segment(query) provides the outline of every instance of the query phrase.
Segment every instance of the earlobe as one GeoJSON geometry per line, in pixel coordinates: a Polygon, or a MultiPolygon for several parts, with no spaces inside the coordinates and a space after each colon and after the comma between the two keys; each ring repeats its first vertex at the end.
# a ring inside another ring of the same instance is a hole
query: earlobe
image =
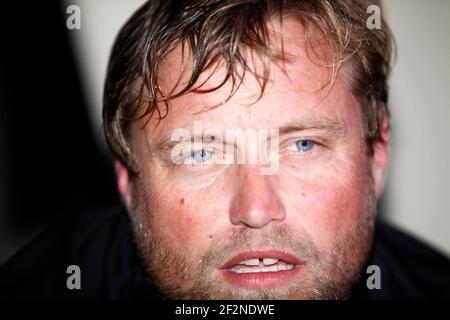
{"type": "Polygon", "coordinates": [[[119,160],[115,160],[115,167],[117,183],[119,192],[122,198],[127,209],[130,210],[131,208],[131,186],[129,176],[129,171],[127,167],[119,160]]]}
{"type": "Polygon", "coordinates": [[[384,184],[389,161],[389,117],[386,111],[383,113],[381,133],[381,140],[374,142],[373,147],[372,172],[374,183],[376,198],[380,198],[384,188],[384,184]]]}

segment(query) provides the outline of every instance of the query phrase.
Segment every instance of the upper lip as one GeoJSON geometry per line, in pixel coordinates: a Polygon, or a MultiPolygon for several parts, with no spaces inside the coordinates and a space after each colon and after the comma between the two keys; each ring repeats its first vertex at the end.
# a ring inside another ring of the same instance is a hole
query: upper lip
{"type": "Polygon", "coordinates": [[[241,253],[235,256],[231,259],[226,262],[220,269],[229,269],[237,265],[242,261],[250,259],[259,258],[259,259],[268,258],[274,258],[282,261],[288,264],[293,264],[295,265],[303,263],[300,260],[291,254],[282,251],[276,250],[257,250],[251,251],[241,253]]]}

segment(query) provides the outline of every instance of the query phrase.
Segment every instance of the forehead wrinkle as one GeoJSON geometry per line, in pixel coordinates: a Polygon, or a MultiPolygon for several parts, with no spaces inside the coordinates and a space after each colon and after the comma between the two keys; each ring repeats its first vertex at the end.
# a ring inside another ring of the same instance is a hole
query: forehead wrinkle
{"type": "MultiPolygon", "coordinates": [[[[269,76],[267,80],[267,86],[273,81],[272,74],[273,68],[279,69],[286,77],[291,78],[287,71],[290,67],[287,66],[299,62],[312,63],[306,53],[304,41],[303,26],[300,22],[290,19],[286,19],[283,23],[289,26],[284,29],[270,18],[268,22],[270,37],[277,45],[277,49],[282,51],[283,55],[281,59],[274,59],[269,66],[269,76]],[[286,36],[288,41],[285,45],[283,43],[286,36]],[[296,27],[290,27],[293,23],[296,27]],[[303,40],[299,42],[299,38],[303,40]]],[[[169,93],[169,95],[175,93],[181,89],[188,83],[193,70],[193,62],[192,50],[188,44],[182,42],[175,47],[165,56],[163,65],[161,64],[158,78],[160,82],[160,87],[169,93]]],[[[205,86],[205,90],[213,88],[222,83],[225,78],[226,61],[220,58],[211,65],[207,65],[191,89],[205,86]]],[[[255,66],[250,69],[257,73],[257,69],[264,68],[259,56],[255,57],[256,53],[252,49],[248,48],[247,49],[249,64],[255,66]]],[[[254,92],[249,96],[244,99],[249,101],[241,103],[251,106],[255,103],[255,97],[260,97],[260,92],[254,92]]],[[[245,83],[251,78],[252,72],[246,72],[245,77],[242,78],[242,83],[237,79],[237,88],[241,83],[245,88],[245,83]]],[[[237,93],[230,89],[230,78],[224,85],[217,88],[222,89],[228,93],[237,93]]],[[[204,106],[203,110],[210,107],[219,106],[224,103],[229,99],[220,99],[222,100],[204,106]]],[[[262,79],[257,79],[260,75],[253,74],[254,81],[258,82],[262,79]]],[[[237,65],[237,74],[241,73],[242,66],[237,65]]],[[[193,93],[190,89],[182,95],[189,95],[193,93]]],[[[304,75],[310,75],[309,70],[303,70],[304,75]]],[[[316,63],[314,67],[319,67],[316,63]]],[[[225,98],[230,95],[226,94],[225,98]]]]}

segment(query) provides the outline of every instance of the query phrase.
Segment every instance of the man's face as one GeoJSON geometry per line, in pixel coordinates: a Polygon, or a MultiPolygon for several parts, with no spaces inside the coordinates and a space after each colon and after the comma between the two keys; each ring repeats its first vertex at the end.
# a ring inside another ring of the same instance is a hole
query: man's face
{"type": "MultiPolygon", "coordinates": [[[[139,175],[130,181],[119,166],[119,184],[132,217],[138,244],[153,280],[167,296],[175,298],[238,298],[253,299],[276,298],[344,298],[364,265],[371,242],[376,199],[381,188],[380,169],[366,151],[360,108],[340,75],[331,90],[319,90],[328,79],[329,70],[310,61],[305,52],[302,27],[292,22],[285,22],[283,29],[284,50],[295,58],[285,62],[285,71],[273,63],[269,82],[260,100],[260,86],[252,75],[246,76],[239,90],[226,102],[231,87],[229,82],[214,92],[200,94],[192,92],[170,101],[170,111],[157,127],[153,118],[144,129],[139,123],[134,127],[132,138],[133,151],[139,167],[139,175]],[[267,153],[278,162],[277,170],[263,175],[261,169],[268,166],[260,163],[218,164],[216,160],[223,157],[224,148],[216,148],[218,144],[197,143],[182,164],[173,162],[170,140],[173,132],[181,127],[193,133],[194,121],[201,121],[203,132],[214,130],[223,134],[220,142],[248,155],[255,141],[249,133],[238,141],[226,141],[226,131],[230,129],[260,133],[262,129],[278,129],[278,140],[268,135],[268,145],[276,143],[276,153],[267,153]],[[203,113],[204,107],[221,105],[203,113]]],[[[177,49],[167,57],[161,75],[163,89],[170,91],[176,84],[180,74],[181,50],[177,49]]],[[[204,88],[220,84],[226,70],[220,66],[208,80],[204,88]]],[[[201,83],[211,75],[205,72],[197,83],[201,83]]]]}

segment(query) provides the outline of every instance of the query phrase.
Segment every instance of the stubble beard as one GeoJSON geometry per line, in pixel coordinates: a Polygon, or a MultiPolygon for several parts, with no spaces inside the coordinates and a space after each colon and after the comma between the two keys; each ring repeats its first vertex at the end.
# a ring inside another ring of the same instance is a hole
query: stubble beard
{"type": "Polygon", "coordinates": [[[372,180],[365,189],[363,212],[356,217],[357,221],[352,228],[335,240],[333,249],[325,251],[319,249],[308,234],[294,235],[287,224],[280,224],[275,227],[257,231],[244,227],[233,232],[228,239],[221,239],[212,243],[202,259],[196,263],[190,261],[183,249],[176,249],[165,243],[165,239],[153,223],[152,213],[147,210],[144,199],[133,196],[133,207],[130,213],[136,242],[140,255],[143,260],[151,282],[158,287],[163,297],[169,299],[250,299],[255,300],[278,299],[345,299],[349,297],[352,288],[358,281],[372,245],[374,224],[376,213],[376,202],[372,180]],[[298,256],[305,263],[293,282],[278,288],[262,289],[253,289],[238,287],[229,283],[219,274],[221,265],[240,252],[249,251],[254,248],[263,246],[275,248],[298,256]],[[138,203],[145,204],[140,207],[138,203]]]}

